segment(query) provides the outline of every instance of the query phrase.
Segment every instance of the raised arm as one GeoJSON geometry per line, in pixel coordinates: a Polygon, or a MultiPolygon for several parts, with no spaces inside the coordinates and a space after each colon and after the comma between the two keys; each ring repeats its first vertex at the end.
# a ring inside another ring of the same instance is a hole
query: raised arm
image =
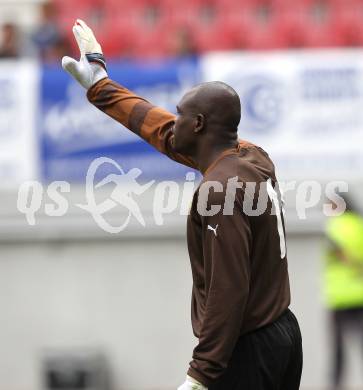
{"type": "Polygon", "coordinates": [[[171,139],[173,134],[172,129],[176,119],[175,115],[159,107],[153,105],[143,98],[138,96],[124,87],[113,81],[108,78],[99,81],[88,90],[87,96],[90,102],[98,108],[139,136],[158,150],[172,159],[178,162],[196,169],[198,168],[192,159],[173,151],[171,139]]]}
{"type": "Polygon", "coordinates": [[[87,97],[91,103],[149,143],[159,151],[178,162],[196,169],[196,164],[190,157],[174,152],[172,145],[172,129],[176,119],[174,115],[161,108],[154,106],[146,100],[136,95],[127,89],[108,78],[105,60],[101,48],[92,31],[83,21],[78,19],[73,27],[73,31],[80,50],[81,56],[79,61],[69,57],[63,57],[62,62],[63,68],[75,78],[82,86],[88,90],[87,97]]]}

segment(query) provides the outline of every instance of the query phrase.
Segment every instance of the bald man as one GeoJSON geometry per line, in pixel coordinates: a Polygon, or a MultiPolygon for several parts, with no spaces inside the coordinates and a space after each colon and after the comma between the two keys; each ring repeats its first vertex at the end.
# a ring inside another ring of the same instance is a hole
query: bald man
{"type": "Polygon", "coordinates": [[[177,106],[177,116],[155,106],[108,78],[105,61],[102,51],[91,30],[83,21],[77,20],[73,30],[81,52],[80,62],[65,56],[62,61],[63,67],[88,90],[87,97],[92,104],[125,126],[161,152],[177,162],[199,170],[204,176],[194,195],[187,225],[187,239],[193,278],[192,303],[192,327],[198,343],[194,350],[185,381],[177,390],[299,390],[302,367],[302,344],[298,321],[289,309],[290,294],[281,196],[276,185],[274,166],[265,151],[250,143],[238,139],[237,130],[241,114],[240,100],[234,89],[222,82],[211,82],[198,85],[185,95],[177,106]]]}

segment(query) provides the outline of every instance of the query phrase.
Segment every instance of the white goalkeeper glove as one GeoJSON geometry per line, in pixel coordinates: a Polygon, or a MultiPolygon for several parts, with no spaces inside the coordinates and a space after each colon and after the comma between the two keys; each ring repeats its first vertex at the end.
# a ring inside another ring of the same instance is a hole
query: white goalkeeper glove
{"type": "Polygon", "coordinates": [[[193,378],[189,376],[187,376],[187,378],[185,382],[180,386],[179,386],[177,390],[208,390],[207,387],[206,387],[199,382],[197,381],[193,378]]]}
{"type": "Polygon", "coordinates": [[[62,67],[76,79],[84,88],[88,89],[98,81],[107,77],[106,62],[100,45],[97,41],[92,30],[87,25],[84,21],[77,19],[73,28],[73,33],[77,42],[80,52],[80,60],[78,61],[70,57],[66,56],[62,58],[62,67]]]}

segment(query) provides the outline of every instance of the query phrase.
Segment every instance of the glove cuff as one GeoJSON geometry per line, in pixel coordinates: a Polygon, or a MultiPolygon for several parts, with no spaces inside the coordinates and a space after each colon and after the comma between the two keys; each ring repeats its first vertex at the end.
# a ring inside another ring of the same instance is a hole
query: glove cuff
{"type": "Polygon", "coordinates": [[[188,381],[193,384],[197,385],[200,389],[201,390],[205,390],[203,389],[207,390],[207,388],[202,384],[198,381],[192,377],[188,375],[187,376],[187,381],[188,381]]]}
{"type": "Polygon", "coordinates": [[[91,62],[95,62],[99,64],[107,71],[106,61],[104,55],[100,53],[89,53],[91,54],[86,54],[86,59],[87,57],[88,62],[93,63],[91,62]]]}
{"type": "Polygon", "coordinates": [[[87,89],[94,85],[99,81],[103,79],[108,77],[108,75],[106,71],[103,67],[104,66],[100,66],[100,63],[92,62],[94,63],[90,63],[90,66],[92,70],[93,74],[91,82],[86,88],[87,89]]]}

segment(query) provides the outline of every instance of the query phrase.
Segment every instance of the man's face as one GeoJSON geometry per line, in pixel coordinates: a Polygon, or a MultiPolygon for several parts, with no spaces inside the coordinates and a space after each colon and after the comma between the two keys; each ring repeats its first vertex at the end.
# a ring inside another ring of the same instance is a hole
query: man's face
{"type": "Polygon", "coordinates": [[[193,109],[192,98],[192,91],[191,93],[186,94],[177,106],[177,119],[173,131],[174,134],[173,145],[175,151],[181,153],[187,154],[192,154],[195,147],[196,137],[195,129],[197,121],[196,120],[196,114],[193,109]]]}

